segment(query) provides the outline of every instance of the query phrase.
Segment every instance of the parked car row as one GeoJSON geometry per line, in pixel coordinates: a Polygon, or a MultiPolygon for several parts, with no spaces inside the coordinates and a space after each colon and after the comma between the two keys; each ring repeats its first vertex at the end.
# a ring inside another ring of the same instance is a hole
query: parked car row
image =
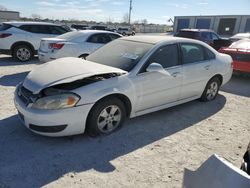
{"type": "Polygon", "coordinates": [[[43,38],[54,37],[65,33],[71,31],[64,27],[57,25],[49,23],[33,22],[4,22],[0,27],[0,53],[12,55],[15,58],[20,61],[27,61],[31,59],[37,52],[39,48],[41,39],[43,38]]]}
{"type": "Polygon", "coordinates": [[[86,58],[88,55],[104,45],[110,42],[111,41],[121,37],[121,35],[116,33],[105,31],[83,30],[85,31],[79,31],[71,32],[58,36],[54,38],[46,38],[42,39],[38,53],[39,60],[42,62],[46,62],[60,58],[65,57],[75,57],[86,58]]]}
{"type": "MultiPolygon", "coordinates": [[[[113,32],[105,30],[107,28],[101,28],[101,26],[96,26],[91,27],[91,30],[77,31],[76,29],[72,31],[71,29],[65,26],[56,25],[51,23],[33,22],[4,22],[0,27],[0,53],[12,55],[13,57],[22,62],[30,60],[34,55],[38,54],[40,61],[45,62],[56,59],[62,57],[79,57],[84,58],[91,53],[105,44],[115,39],[119,38],[123,35],[133,35],[135,34],[132,30],[124,28],[118,29],[118,32],[113,32]]],[[[85,27],[83,24],[82,27],[77,27],[80,25],[74,25],[74,28],[81,28],[85,27]]]]}
{"type": "Polygon", "coordinates": [[[94,26],[83,25],[79,24],[72,24],[71,27],[72,28],[79,30],[102,30],[107,31],[116,32],[123,35],[124,36],[126,36],[135,35],[135,31],[132,28],[128,27],[120,27],[117,29],[113,28],[109,28],[105,26],[98,25],[94,26]]]}

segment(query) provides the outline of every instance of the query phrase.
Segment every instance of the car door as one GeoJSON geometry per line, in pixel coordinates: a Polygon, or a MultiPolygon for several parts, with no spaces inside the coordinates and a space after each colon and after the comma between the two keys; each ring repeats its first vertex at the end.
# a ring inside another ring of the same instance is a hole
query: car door
{"type": "Polygon", "coordinates": [[[94,34],[89,37],[86,42],[86,44],[83,44],[86,51],[87,49],[88,53],[91,53],[104,45],[111,41],[111,38],[105,33],[100,33],[98,34],[94,34]]]}
{"type": "Polygon", "coordinates": [[[148,60],[141,69],[141,70],[133,80],[134,85],[135,83],[135,88],[137,95],[137,101],[136,110],[137,112],[156,107],[177,101],[180,96],[180,92],[182,81],[182,69],[180,64],[178,44],[173,44],[165,46],[161,47],[155,51],[155,52],[148,60]],[[161,64],[164,69],[170,74],[168,75],[158,72],[147,72],[146,69],[152,63],[156,63],[161,64]]]}
{"type": "Polygon", "coordinates": [[[208,49],[198,44],[192,43],[182,43],[181,45],[180,43],[182,53],[182,57],[183,77],[183,85],[181,91],[181,99],[186,99],[199,96],[201,95],[208,81],[213,75],[215,71],[215,65],[214,67],[215,61],[215,55],[208,49]],[[209,59],[207,51],[211,52],[211,56],[209,59]]]}

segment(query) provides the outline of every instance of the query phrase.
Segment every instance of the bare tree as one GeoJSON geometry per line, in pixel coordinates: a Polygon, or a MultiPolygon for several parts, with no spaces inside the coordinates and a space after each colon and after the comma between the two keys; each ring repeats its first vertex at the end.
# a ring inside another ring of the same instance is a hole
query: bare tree
{"type": "Polygon", "coordinates": [[[5,6],[1,5],[0,6],[0,11],[7,11],[8,10],[5,6]]]}
{"type": "Polygon", "coordinates": [[[141,19],[141,23],[144,25],[147,25],[148,23],[147,19],[143,19],[142,21],[141,19]]]}
{"type": "Polygon", "coordinates": [[[123,17],[123,23],[129,23],[129,17],[128,13],[125,13],[123,17]]]}
{"type": "Polygon", "coordinates": [[[41,20],[42,18],[42,16],[38,14],[33,14],[32,13],[31,18],[37,20],[41,20]]]}

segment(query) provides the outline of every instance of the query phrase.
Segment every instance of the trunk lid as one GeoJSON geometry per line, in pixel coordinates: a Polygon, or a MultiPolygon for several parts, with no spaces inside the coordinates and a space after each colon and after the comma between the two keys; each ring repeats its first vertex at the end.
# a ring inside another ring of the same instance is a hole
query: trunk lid
{"type": "Polygon", "coordinates": [[[43,52],[48,52],[52,50],[49,45],[53,43],[63,43],[68,42],[64,39],[56,38],[43,38],[40,43],[40,47],[39,50],[43,52]]]}

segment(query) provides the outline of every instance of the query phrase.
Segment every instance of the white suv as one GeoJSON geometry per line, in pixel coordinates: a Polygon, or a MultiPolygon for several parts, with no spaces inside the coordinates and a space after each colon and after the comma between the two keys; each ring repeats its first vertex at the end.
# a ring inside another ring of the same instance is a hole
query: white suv
{"type": "Polygon", "coordinates": [[[120,34],[122,34],[124,36],[128,35],[128,36],[132,35],[133,37],[135,35],[135,31],[134,31],[130,28],[118,28],[117,32],[120,34]]]}
{"type": "Polygon", "coordinates": [[[50,23],[38,22],[4,22],[0,27],[0,53],[13,55],[12,56],[22,62],[30,60],[37,52],[39,48],[41,39],[42,38],[54,37],[68,32],[68,30],[61,26],[50,23]]]}

